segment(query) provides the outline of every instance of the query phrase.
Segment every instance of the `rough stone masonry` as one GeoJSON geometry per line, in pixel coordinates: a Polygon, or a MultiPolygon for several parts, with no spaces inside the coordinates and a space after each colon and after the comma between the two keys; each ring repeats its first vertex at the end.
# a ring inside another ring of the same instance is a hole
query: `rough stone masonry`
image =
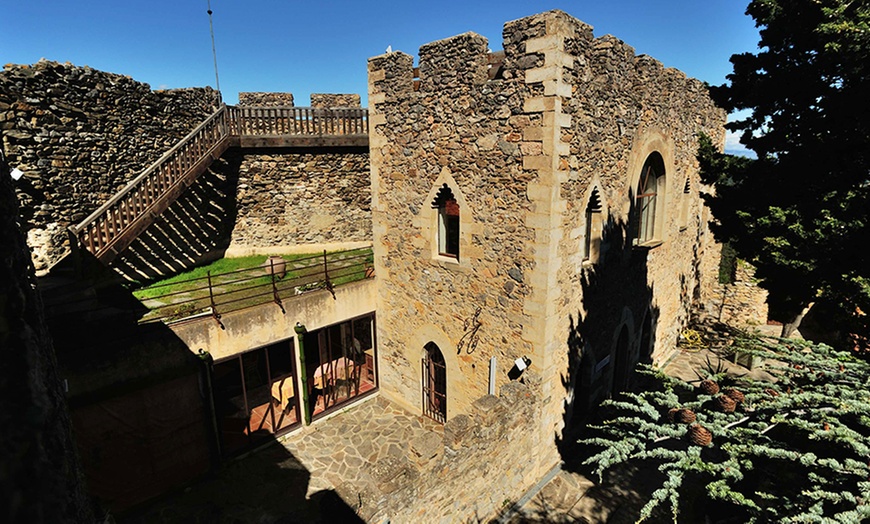
{"type": "Polygon", "coordinates": [[[133,80],[127,76],[102,72],[89,68],[43,60],[34,65],[7,65],[0,74],[0,129],[9,164],[24,172],[24,177],[14,186],[21,204],[23,225],[32,249],[37,271],[45,269],[58,260],[68,249],[65,228],[85,218],[214,111],[220,101],[218,93],[209,88],[152,91],[148,85],[133,80]]]}

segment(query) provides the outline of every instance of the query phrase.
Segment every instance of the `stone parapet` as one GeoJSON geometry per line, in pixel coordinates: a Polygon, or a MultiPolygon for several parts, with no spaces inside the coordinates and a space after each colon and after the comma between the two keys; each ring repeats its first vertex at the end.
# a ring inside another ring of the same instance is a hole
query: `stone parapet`
{"type": "Polygon", "coordinates": [[[312,93],[310,96],[310,106],[316,108],[357,108],[361,107],[360,95],[356,94],[332,94],[312,93]]]}
{"type": "Polygon", "coordinates": [[[712,307],[706,312],[721,322],[740,327],[745,327],[765,325],[768,317],[767,291],[757,285],[754,275],[754,267],[745,261],[737,260],[733,281],[728,284],[719,284],[713,297],[712,307]]]}
{"type": "Polygon", "coordinates": [[[270,92],[241,92],[238,94],[239,106],[282,107],[294,107],[294,97],[292,93],[270,92]]]}
{"type": "MultiPolygon", "coordinates": [[[[536,422],[534,416],[538,409],[539,395],[534,388],[520,382],[506,383],[498,396],[487,395],[475,400],[471,414],[457,415],[445,424],[443,437],[433,432],[421,433],[410,442],[406,457],[392,457],[371,466],[371,473],[381,497],[376,493],[366,493],[374,500],[362,500],[361,517],[370,522],[420,522],[463,521],[472,516],[482,519],[492,518],[514,502],[554,464],[541,465],[535,458],[541,450],[535,431],[536,422]]],[[[357,503],[358,493],[353,492],[348,502],[357,503]]]]}

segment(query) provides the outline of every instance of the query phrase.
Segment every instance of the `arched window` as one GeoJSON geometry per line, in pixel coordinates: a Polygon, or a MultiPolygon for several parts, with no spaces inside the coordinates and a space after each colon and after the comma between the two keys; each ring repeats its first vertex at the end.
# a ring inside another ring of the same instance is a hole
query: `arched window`
{"type": "Polygon", "coordinates": [[[438,346],[433,342],[429,342],[424,347],[425,352],[422,365],[423,369],[423,410],[425,415],[439,422],[444,423],[447,417],[446,365],[444,358],[438,346]]]}
{"type": "Polygon", "coordinates": [[[452,191],[446,183],[440,189],[435,199],[432,203],[432,207],[438,210],[438,251],[439,255],[459,259],[460,209],[452,191]]]}
{"type": "Polygon", "coordinates": [[[584,262],[597,263],[600,247],[602,230],[601,209],[602,209],[599,191],[596,186],[591,193],[585,212],[585,233],[582,253],[584,262]]]}
{"type": "Polygon", "coordinates": [[[636,201],[637,225],[635,242],[640,245],[657,239],[661,236],[657,234],[661,226],[657,221],[658,206],[664,205],[663,192],[665,185],[665,173],[663,159],[658,153],[653,153],[647,159],[642,169],[638,184],[636,201]]]}

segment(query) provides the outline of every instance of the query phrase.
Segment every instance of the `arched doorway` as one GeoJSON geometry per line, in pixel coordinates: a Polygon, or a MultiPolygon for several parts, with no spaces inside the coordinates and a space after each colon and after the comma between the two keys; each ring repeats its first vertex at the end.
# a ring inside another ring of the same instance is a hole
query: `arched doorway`
{"type": "Polygon", "coordinates": [[[648,311],[643,322],[641,332],[639,353],[639,361],[646,364],[651,364],[654,347],[653,348],[652,325],[652,311],[648,311]]]}
{"type": "Polygon", "coordinates": [[[624,390],[628,384],[630,370],[629,339],[629,335],[627,327],[623,326],[621,330],[616,344],[613,375],[613,381],[611,390],[612,396],[624,390]]]}
{"type": "Polygon", "coordinates": [[[423,346],[425,351],[422,363],[423,389],[423,411],[425,415],[441,423],[445,423],[447,416],[446,366],[443,355],[438,346],[432,341],[423,346]]]}

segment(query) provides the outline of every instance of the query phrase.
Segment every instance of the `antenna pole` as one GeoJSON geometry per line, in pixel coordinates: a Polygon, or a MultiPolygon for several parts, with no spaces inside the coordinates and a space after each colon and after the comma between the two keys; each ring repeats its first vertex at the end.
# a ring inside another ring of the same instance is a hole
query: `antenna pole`
{"type": "Polygon", "coordinates": [[[216,90],[220,93],[220,88],[218,72],[218,68],[216,56],[216,52],[214,34],[212,18],[213,11],[211,9],[210,4],[210,0],[207,0],[208,6],[208,11],[210,31],[214,64],[216,83],[216,90]]]}

